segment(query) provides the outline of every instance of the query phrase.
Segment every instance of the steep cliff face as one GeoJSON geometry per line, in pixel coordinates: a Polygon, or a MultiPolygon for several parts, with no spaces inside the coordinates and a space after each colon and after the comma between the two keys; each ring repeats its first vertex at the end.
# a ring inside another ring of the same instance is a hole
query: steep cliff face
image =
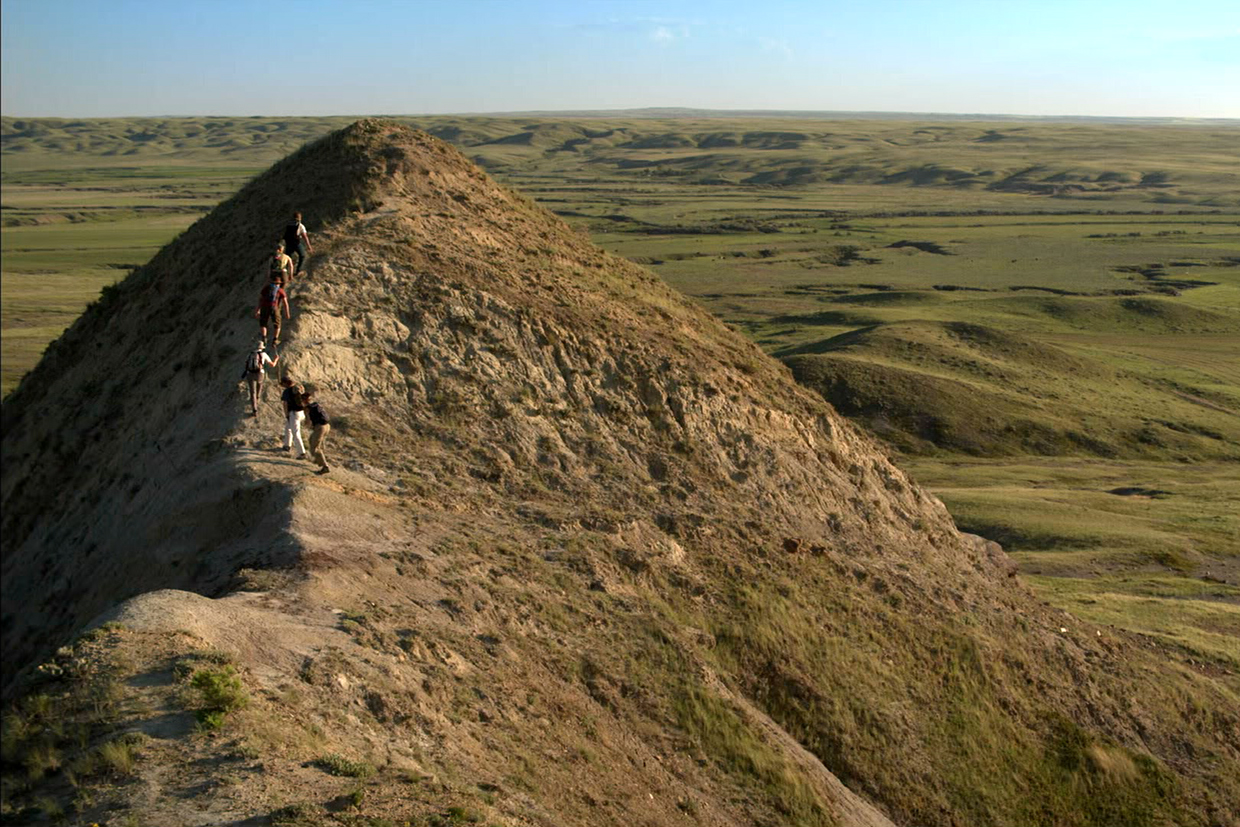
{"type": "MultiPolygon", "coordinates": [[[[1135,644],[1051,613],[1031,600],[997,547],[957,533],[947,512],[778,364],[639,267],[601,252],[550,215],[499,187],[452,149],[422,133],[364,120],[289,157],[201,221],[90,309],[4,406],[4,647],[21,666],[35,663],[101,611],[126,624],[113,642],[140,663],[189,639],[232,653],[256,699],[246,714],[287,723],[267,737],[263,795],[247,780],[245,818],[326,778],[308,762],[325,743],[378,765],[368,805],[386,816],[419,813],[471,794],[500,823],[661,823],[945,824],[1104,823],[1109,814],[1201,822],[1235,802],[1236,721],[1212,686],[1194,688],[1206,709],[1179,702],[1196,677],[1146,672],[1155,661],[1135,644]],[[307,213],[316,244],[308,275],[295,284],[280,368],[315,389],[335,418],[328,448],[337,468],[325,479],[274,449],[279,424],[274,392],[251,420],[235,380],[257,327],[250,316],[264,252],[293,208],[307,213]],[[435,790],[400,787],[411,765],[437,779],[435,790]],[[1182,760],[1194,748],[1217,757],[1208,767],[1182,760]],[[981,783],[975,773],[999,765],[1002,779],[981,783]]],[[[157,797],[145,811],[163,818],[188,818],[170,797],[157,797]]],[[[167,737],[152,748],[168,764],[182,747],[167,737]]]]}

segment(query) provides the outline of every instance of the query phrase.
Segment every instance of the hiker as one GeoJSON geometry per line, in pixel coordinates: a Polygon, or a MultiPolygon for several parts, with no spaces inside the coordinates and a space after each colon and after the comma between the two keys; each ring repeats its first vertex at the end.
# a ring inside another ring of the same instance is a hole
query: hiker
{"type": "Polygon", "coordinates": [[[285,389],[282,395],[282,401],[286,417],[283,442],[283,450],[287,452],[296,446],[297,452],[296,459],[303,459],[307,456],[301,433],[301,424],[305,417],[302,399],[303,389],[295,384],[291,378],[287,375],[281,379],[281,384],[285,389]]]}
{"type": "Polygon", "coordinates": [[[251,410],[252,415],[256,417],[258,413],[258,401],[261,395],[267,366],[275,366],[279,360],[278,354],[274,359],[265,352],[265,341],[260,338],[255,349],[247,358],[243,377],[248,385],[251,410]]]}
{"type": "Polygon", "coordinates": [[[276,248],[267,266],[267,272],[268,278],[273,280],[278,274],[286,283],[291,283],[294,276],[294,269],[292,259],[285,253],[286,245],[282,240],[277,242],[276,248]]]}
{"type": "Polygon", "coordinates": [[[330,431],[329,418],[315,398],[315,393],[313,389],[307,389],[302,398],[305,412],[312,427],[309,446],[311,457],[318,463],[320,467],[316,474],[322,475],[328,473],[330,469],[325,457],[323,450],[327,436],[330,431]]]}
{"type": "Polygon", "coordinates": [[[296,212],[292,220],[286,227],[284,233],[284,242],[286,251],[292,256],[296,256],[294,273],[299,276],[304,275],[304,262],[312,250],[305,227],[302,223],[302,212],[296,212]]]}
{"type": "Polygon", "coordinates": [[[273,344],[277,346],[280,342],[281,321],[280,306],[283,305],[285,318],[291,318],[287,295],[283,288],[283,278],[278,274],[273,273],[271,282],[260,292],[259,303],[254,315],[260,320],[260,337],[266,341],[268,324],[271,323],[274,329],[273,344]]]}

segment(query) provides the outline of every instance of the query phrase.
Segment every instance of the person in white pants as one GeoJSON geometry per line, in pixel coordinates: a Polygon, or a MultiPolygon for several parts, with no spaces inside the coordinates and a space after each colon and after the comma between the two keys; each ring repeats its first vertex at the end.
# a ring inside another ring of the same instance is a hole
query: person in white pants
{"type": "Polygon", "coordinates": [[[301,424],[305,417],[304,410],[303,390],[300,386],[296,385],[290,377],[286,376],[281,379],[281,385],[285,388],[282,397],[286,418],[283,445],[285,452],[295,448],[297,459],[302,459],[306,457],[306,452],[301,434],[301,424]]]}

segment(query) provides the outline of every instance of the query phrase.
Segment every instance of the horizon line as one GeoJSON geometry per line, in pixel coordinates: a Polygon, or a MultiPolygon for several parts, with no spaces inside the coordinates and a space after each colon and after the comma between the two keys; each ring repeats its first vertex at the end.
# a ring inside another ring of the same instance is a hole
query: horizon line
{"type": "Polygon", "coordinates": [[[847,118],[863,120],[872,119],[1026,120],[1030,121],[1071,120],[1158,122],[1174,121],[1207,123],[1234,122],[1240,125],[1240,117],[1171,115],[1106,115],[1060,114],[1048,115],[1005,113],[881,110],[750,109],[718,109],[683,106],[570,109],[537,109],[419,113],[253,114],[208,114],[95,115],[87,116],[61,115],[32,115],[0,113],[1,118],[11,119],[77,120],[140,119],[270,118],[301,119],[385,117],[394,118],[477,117],[579,117],[597,118],[644,115],[654,118],[703,117],[806,118],[838,119],[847,118]]]}

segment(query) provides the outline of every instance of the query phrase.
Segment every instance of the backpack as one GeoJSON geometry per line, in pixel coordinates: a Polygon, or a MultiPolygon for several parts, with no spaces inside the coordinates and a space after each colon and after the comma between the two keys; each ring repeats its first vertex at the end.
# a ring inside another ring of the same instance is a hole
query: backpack
{"type": "Polygon", "coordinates": [[[305,408],[310,421],[313,426],[320,426],[329,424],[329,420],[326,414],[320,407],[318,403],[314,402],[305,408]]]}
{"type": "Polygon", "coordinates": [[[300,236],[300,222],[291,222],[286,227],[284,233],[284,238],[286,251],[292,250],[296,250],[301,241],[300,236]]]}
{"type": "Polygon", "coordinates": [[[271,259],[270,268],[270,277],[273,281],[277,277],[283,277],[285,273],[285,268],[280,256],[273,255],[271,259]]]}
{"type": "Polygon", "coordinates": [[[280,286],[273,283],[266,286],[262,295],[262,299],[263,303],[274,309],[278,307],[279,301],[280,286]]]}
{"type": "Polygon", "coordinates": [[[249,356],[246,363],[246,369],[248,373],[258,373],[262,371],[263,365],[263,351],[254,351],[249,356]]]}

